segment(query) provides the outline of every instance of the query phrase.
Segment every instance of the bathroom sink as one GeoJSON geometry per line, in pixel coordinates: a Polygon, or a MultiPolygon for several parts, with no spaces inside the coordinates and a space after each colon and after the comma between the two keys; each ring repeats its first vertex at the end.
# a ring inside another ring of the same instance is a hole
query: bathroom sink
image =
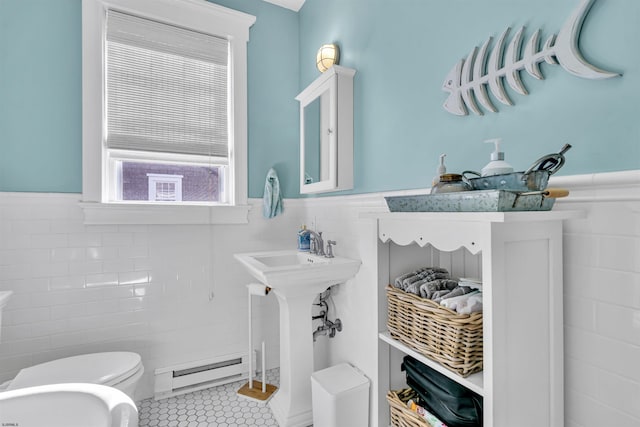
{"type": "Polygon", "coordinates": [[[245,266],[250,274],[265,285],[270,287],[278,300],[280,312],[280,387],[269,403],[272,412],[280,427],[297,427],[312,425],[311,384],[310,379],[313,371],[312,304],[315,298],[329,287],[346,281],[354,277],[360,267],[361,261],[340,257],[329,258],[293,250],[286,250],[235,254],[235,258],[245,266]]]}
{"type": "Polygon", "coordinates": [[[329,286],[344,282],[354,276],[358,270],[361,263],[359,260],[354,260],[342,257],[327,258],[320,256],[293,250],[285,250],[235,254],[235,258],[245,266],[252,276],[282,295],[295,293],[296,294],[310,292],[314,294],[322,292],[329,286]]]}
{"type": "Polygon", "coordinates": [[[260,263],[268,267],[281,267],[320,263],[326,263],[330,260],[327,258],[321,257],[302,252],[297,252],[285,251],[275,253],[271,252],[264,255],[254,255],[253,258],[256,262],[260,263]]]}

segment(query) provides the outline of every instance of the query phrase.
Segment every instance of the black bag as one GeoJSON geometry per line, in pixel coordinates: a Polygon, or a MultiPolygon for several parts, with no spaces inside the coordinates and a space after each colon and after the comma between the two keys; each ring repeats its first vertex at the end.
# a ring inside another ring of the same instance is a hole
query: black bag
{"type": "Polygon", "coordinates": [[[415,359],[410,356],[405,356],[401,369],[406,372],[407,385],[419,394],[420,400],[419,404],[436,416],[449,427],[481,427],[483,418],[482,411],[482,397],[415,359]]]}

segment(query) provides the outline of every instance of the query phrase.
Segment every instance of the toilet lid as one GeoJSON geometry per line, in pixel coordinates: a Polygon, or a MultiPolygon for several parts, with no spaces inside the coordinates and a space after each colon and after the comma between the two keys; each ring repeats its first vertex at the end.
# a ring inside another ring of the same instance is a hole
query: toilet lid
{"type": "Polygon", "coordinates": [[[131,376],[142,367],[141,359],[138,354],[131,352],[103,352],[76,356],[55,360],[26,368],[21,370],[9,385],[8,390],[17,389],[34,386],[61,383],[91,383],[112,386],[131,376]]]}

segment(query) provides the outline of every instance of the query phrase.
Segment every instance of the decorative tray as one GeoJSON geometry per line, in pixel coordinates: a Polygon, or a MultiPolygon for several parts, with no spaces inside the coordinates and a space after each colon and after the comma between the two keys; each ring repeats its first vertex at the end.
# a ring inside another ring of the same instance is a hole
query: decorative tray
{"type": "Polygon", "coordinates": [[[491,189],[515,191],[543,191],[547,186],[550,174],[547,170],[538,170],[529,172],[516,172],[508,174],[503,174],[484,177],[480,176],[477,172],[469,171],[463,172],[463,176],[471,186],[472,190],[487,190],[491,189]],[[476,177],[472,179],[469,175],[475,175],[476,177]]]}
{"type": "Polygon", "coordinates": [[[520,211],[550,211],[556,198],[547,197],[541,192],[523,192],[503,190],[477,190],[471,191],[407,196],[396,196],[384,197],[391,212],[497,212],[520,211]]]}

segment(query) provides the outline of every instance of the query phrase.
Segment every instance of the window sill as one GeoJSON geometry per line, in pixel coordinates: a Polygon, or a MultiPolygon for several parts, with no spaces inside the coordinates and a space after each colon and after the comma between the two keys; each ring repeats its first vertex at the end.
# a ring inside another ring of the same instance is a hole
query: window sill
{"type": "Polygon", "coordinates": [[[168,225],[189,224],[197,225],[220,224],[247,224],[250,205],[232,206],[190,206],[168,205],[116,204],[93,202],[80,202],[80,206],[84,213],[84,224],[89,225],[122,224],[168,225]]]}

